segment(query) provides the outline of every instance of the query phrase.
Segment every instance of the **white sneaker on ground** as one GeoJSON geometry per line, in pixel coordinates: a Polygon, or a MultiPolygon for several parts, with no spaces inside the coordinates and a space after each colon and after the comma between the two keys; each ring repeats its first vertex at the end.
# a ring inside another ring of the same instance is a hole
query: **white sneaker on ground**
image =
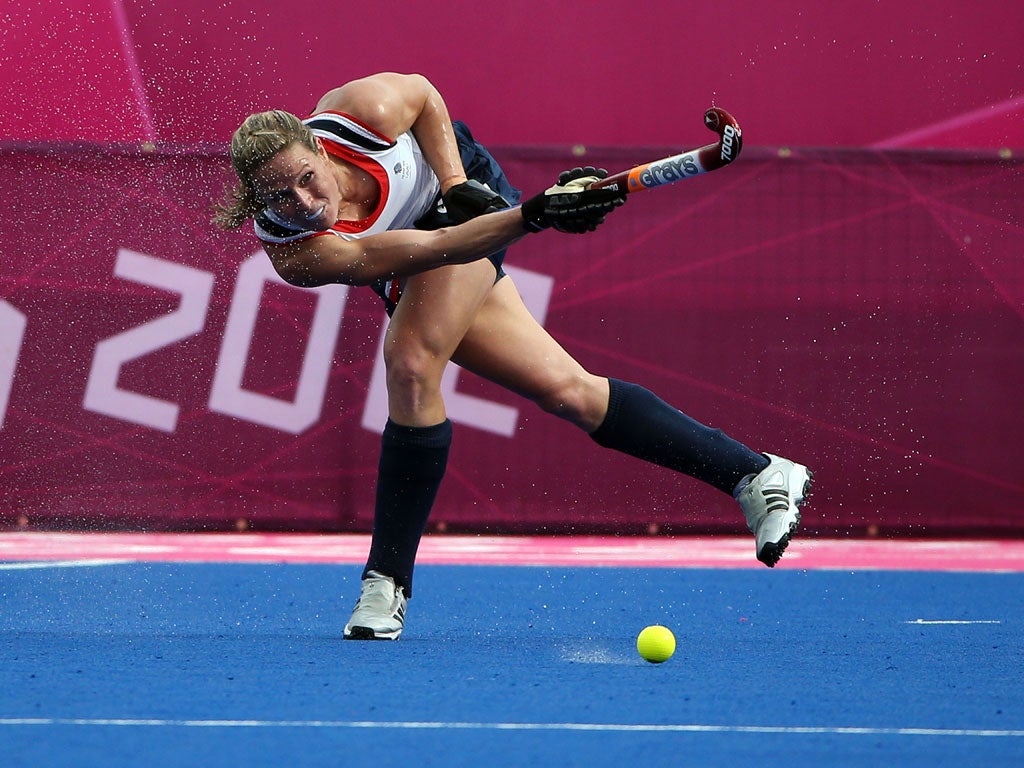
{"type": "Polygon", "coordinates": [[[736,498],[744,512],[749,530],[756,535],[756,558],[769,567],[774,567],[781,557],[800,522],[800,512],[799,507],[809,493],[812,474],[806,467],[786,459],[768,454],[764,454],[770,461],[768,467],[741,486],[736,498]]]}
{"type": "Polygon", "coordinates": [[[344,639],[363,640],[397,640],[402,633],[407,602],[403,587],[397,586],[392,578],[375,571],[369,571],[366,578],[362,580],[362,591],[349,621],[344,628],[344,639]]]}

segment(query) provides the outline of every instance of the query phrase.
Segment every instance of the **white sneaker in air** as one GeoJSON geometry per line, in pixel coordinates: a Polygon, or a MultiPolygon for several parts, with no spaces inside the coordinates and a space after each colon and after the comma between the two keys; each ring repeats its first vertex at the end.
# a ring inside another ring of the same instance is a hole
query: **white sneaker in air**
{"type": "Polygon", "coordinates": [[[407,602],[403,587],[397,586],[392,578],[375,571],[369,571],[366,578],[362,580],[362,591],[349,621],[344,629],[344,639],[361,640],[397,640],[402,633],[407,602]]]}
{"type": "Polygon", "coordinates": [[[781,557],[800,522],[800,506],[810,491],[812,474],[806,467],[786,459],[765,453],[771,464],[741,487],[736,497],[745,515],[749,530],[756,535],[756,558],[769,567],[774,567],[781,557]]]}

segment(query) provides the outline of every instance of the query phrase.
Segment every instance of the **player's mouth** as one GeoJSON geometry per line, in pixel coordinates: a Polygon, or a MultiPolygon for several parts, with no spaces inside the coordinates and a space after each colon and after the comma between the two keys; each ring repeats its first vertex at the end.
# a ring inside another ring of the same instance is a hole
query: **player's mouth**
{"type": "Polygon", "coordinates": [[[303,226],[309,226],[321,229],[328,227],[333,222],[328,222],[325,215],[326,207],[326,203],[315,210],[307,214],[301,216],[303,226]]]}

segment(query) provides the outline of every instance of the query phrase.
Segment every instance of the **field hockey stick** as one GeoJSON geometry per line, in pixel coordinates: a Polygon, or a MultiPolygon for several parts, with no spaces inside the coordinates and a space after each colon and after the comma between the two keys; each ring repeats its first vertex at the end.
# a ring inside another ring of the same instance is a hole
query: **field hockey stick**
{"type": "Polygon", "coordinates": [[[737,158],[742,147],[742,132],[735,118],[723,109],[713,106],[704,115],[705,126],[719,135],[719,141],[703,147],[630,168],[592,183],[591,188],[613,188],[620,193],[630,193],[674,183],[715,170],[731,163],[737,158]]]}

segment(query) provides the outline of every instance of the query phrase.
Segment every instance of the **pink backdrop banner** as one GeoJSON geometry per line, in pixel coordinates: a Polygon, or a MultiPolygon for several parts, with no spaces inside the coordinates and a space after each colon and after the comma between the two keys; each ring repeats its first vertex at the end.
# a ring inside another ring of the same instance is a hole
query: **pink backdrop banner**
{"type": "Polygon", "coordinates": [[[747,146],[1024,147],[1024,12],[1003,0],[799,3],[732,1],[622,4],[621,0],[482,2],[475,0],[408,0],[357,7],[347,3],[323,3],[303,14],[290,4],[267,0],[177,0],[35,0],[7,4],[0,47],[0,139],[192,142],[225,142],[247,113],[274,107],[305,113],[322,93],[351,79],[378,71],[423,72],[438,84],[453,110],[488,145],[631,146],[683,144],[707,107],[717,104],[735,113],[745,129],[747,146]]]}
{"type": "MultiPolygon", "coordinates": [[[[554,335],[593,371],[643,383],[681,409],[753,446],[805,461],[817,472],[817,490],[804,518],[810,531],[858,534],[870,530],[939,534],[1024,532],[1024,488],[1015,446],[1024,429],[1024,207],[1020,195],[1021,161],[987,154],[822,150],[773,152],[752,147],[736,165],[711,175],[636,196],[597,233],[580,238],[545,232],[514,247],[507,262],[532,309],[554,335]]],[[[378,347],[385,317],[366,289],[297,290],[277,282],[250,233],[220,234],[209,225],[209,206],[229,177],[220,152],[6,145],[0,153],[0,209],[6,211],[0,285],[0,526],[226,530],[240,520],[261,529],[368,530],[383,397],[378,347]]],[[[601,449],[575,430],[486,382],[453,370],[446,384],[456,443],[432,524],[452,530],[487,532],[741,532],[743,525],[733,501],[689,479],[601,449]]],[[[498,157],[519,186],[536,191],[579,157],[557,150],[497,148],[498,157]]],[[[591,151],[584,159],[615,170],[666,153],[669,148],[591,151]]]]}

